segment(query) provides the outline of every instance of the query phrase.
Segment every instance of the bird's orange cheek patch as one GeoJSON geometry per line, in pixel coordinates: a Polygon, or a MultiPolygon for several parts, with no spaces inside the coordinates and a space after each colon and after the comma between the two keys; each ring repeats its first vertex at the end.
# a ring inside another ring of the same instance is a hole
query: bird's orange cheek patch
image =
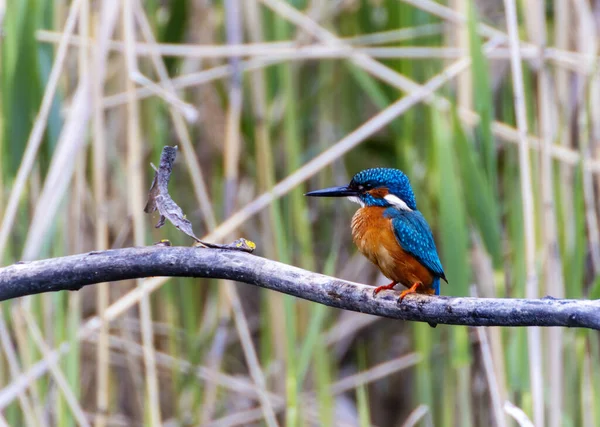
{"type": "Polygon", "coordinates": [[[387,188],[377,188],[369,191],[367,192],[371,195],[376,198],[384,198],[387,194],[388,196],[389,192],[387,188]]]}

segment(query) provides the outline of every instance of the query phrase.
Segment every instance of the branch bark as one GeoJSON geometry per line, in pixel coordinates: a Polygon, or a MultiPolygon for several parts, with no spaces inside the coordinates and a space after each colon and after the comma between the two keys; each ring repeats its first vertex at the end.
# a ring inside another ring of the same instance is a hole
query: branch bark
{"type": "Polygon", "coordinates": [[[0,301],[39,293],[66,290],[78,290],[83,286],[99,283],[154,276],[168,276],[228,279],[262,287],[333,307],[396,319],[445,324],[476,326],[559,326],[588,328],[600,330],[600,300],[574,300],[547,298],[537,299],[503,299],[410,295],[399,305],[397,292],[386,291],[373,298],[373,287],[341,280],[235,250],[180,247],[151,246],[93,252],[58,258],[19,263],[0,269],[0,301]]]}

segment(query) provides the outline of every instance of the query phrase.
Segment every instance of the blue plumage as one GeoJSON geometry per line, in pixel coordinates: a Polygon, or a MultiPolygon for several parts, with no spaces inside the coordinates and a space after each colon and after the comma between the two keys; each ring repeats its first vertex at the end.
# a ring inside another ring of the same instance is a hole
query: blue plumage
{"type": "Polygon", "coordinates": [[[446,279],[437,251],[430,227],[423,216],[419,211],[411,211],[398,209],[394,207],[390,207],[385,210],[384,215],[392,220],[392,224],[395,236],[398,242],[403,249],[412,255],[424,266],[436,276],[433,285],[436,295],[439,295],[440,289],[440,278],[446,279]]]}
{"type": "MultiPolygon", "coordinates": [[[[404,201],[411,210],[417,210],[415,197],[408,177],[401,171],[397,169],[387,168],[370,168],[362,171],[356,174],[349,185],[350,188],[358,188],[365,189],[380,188],[384,183],[390,194],[394,194],[404,201]]],[[[386,207],[390,205],[385,199],[375,197],[367,192],[362,195],[367,206],[377,206],[386,207]]]]}
{"type": "Polygon", "coordinates": [[[308,192],[307,196],[328,197],[346,197],[362,206],[354,216],[352,222],[353,238],[360,251],[379,267],[385,276],[394,281],[388,285],[380,286],[373,290],[375,294],[384,289],[392,289],[398,282],[409,288],[401,293],[400,302],[408,293],[440,294],[440,279],[447,281],[441,264],[430,228],[422,214],[418,211],[414,193],[407,176],[401,170],[388,168],[374,168],[364,170],[356,174],[347,186],[329,188],[308,192]],[[394,237],[390,233],[388,220],[390,219],[394,237]]]}

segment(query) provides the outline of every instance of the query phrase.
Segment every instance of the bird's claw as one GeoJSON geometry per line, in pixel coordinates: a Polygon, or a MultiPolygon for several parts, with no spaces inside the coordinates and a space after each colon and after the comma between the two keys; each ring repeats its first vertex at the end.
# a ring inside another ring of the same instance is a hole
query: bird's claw
{"type": "Polygon", "coordinates": [[[398,300],[398,304],[402,303],[402,302],[407,295],[420,293],[421,294],[431,294],[430,290],[425,288],[423,284],[424,283],[419,282],[412,284],[412,287],[401,292],[401,293],[398,300]]]}
{"type": "Polygon", "coordinates": [[[379,286],[375,288],[373,292],[373,296],[374,298],[376,297],[378,293],[384,290],[388,290],[393,289],[397,282],[391,282],[390,284],[386,285],[379,286]]]}

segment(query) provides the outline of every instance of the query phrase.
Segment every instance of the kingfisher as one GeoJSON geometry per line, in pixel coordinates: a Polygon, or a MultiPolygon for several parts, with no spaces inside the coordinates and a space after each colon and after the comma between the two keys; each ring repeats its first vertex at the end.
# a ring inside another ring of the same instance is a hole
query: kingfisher
{"type": "Polygon", "coordinates": [[[399,297],[399,303],[409,294],[418,293],[432,295],[440,295],[440,278],[447,282],[429,225],[417,207],[414,193],[408,178],[401,170],[390,168],[373,168],[364,170],[356,174],[347,186],[334,187],[308,192],[305,196],[322,197],[345,197],[361,206],[353,216],[351,224],[353,240],[360,252],[374,264],[392,283],[374,288],[374,296],[384,290],[392,289],[398,284],[405,286],[399,297]]]}

